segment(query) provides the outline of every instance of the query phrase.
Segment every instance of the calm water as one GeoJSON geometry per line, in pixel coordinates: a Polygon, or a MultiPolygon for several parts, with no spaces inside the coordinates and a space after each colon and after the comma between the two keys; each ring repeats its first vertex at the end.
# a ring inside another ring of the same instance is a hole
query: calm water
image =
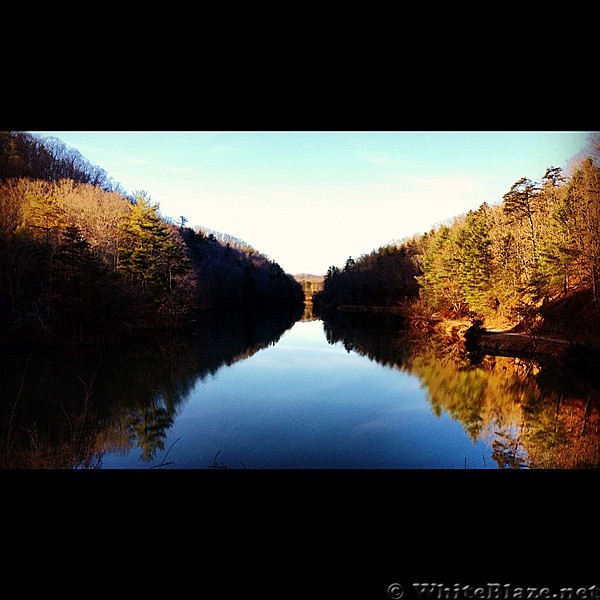
{"type": "Polygon", "coordinates": [[[598,383],[584,373],[573,374],[556,366],[499,357],[486,357],[475,366],[461,350],[433,341],[411,342],[398,318],[354,315],[331,315],[323,320],[298,320],[298,313],[206,315],[187,336],[157,339],[133,346],[106,349],[21,352],[2,357],[2,467],[101,467],[107,469],[199,469],[223,467],[257,469],[495,469],[499,467],[576,468],[600,466],[599,437],[598,383]]]}

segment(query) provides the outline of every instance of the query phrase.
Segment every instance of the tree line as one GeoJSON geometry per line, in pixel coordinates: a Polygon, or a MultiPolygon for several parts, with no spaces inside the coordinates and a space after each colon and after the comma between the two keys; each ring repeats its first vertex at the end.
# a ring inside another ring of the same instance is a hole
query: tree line
{"type": "Polygon", "coordinates": [[[276,263],[239,240],[224,241],[199,229],[185,227],[185,219],[178,225],[164,218],[159,211],[159,206],[142,190],[126,196],[103,172],[70,152],[56,152],[56,144],[26,134],[6,132],[1,135],[0,158],[0,336],[5,339],[61,339],[78,342],[119,338],[132,332],[150,328],[177,327],[189,322],[199,309],[246,308],[302,303],[303,295],[299,284],[276,263]]]}
{"type": "Polygon", "coordinates": [[[550,306],[575,295],[582,295],[597,321],[600,316],[600,169],[594,156],[587,156],[574,165],[569,177],[561,168],[549,167],[539,182],[522,177],[504,195],[501,203],[491,206],[484,202],[477,210],[472,210],[426,232],[382,247],[357,259],[349,258],[343,268],[330,267],[325,278],[323,291],[314,297],[315,305],[361,305],[397,306],[408,302],[447,318],[477,317],[489,322],[517,322],[534,321],[546,313],[551,315],[550,306]]]}
{"type": "Polygon", "coordinates": [[[419,286],[416,277],[421,274],[421,261],[425,246],[426,236],[408,239],[398,244],[389,244],[355,259],[349,256],[343,268],[330,265],[323,281],[323,289],[312,297],[315,305],[354,305],[394,307],[403,299],[416,297],[419,293],[419,286]]]}
{"type": "Polygon", "coordinates": [[[111,178],[104,169],[96,165],[91,164],[80,152],[54,137],[48,137],[44,138],[25,132],[0,131],[0,179],[13,178],[30,178],[53,182],[57,182],[62,179],[70,179],[77,183],[85,183],[98,186],[107,191],[115,191],[125,194],[122,186],[111,178]]]}
{"type": "Polygon", "coordinates": [[[500,317],[507,320],[526,319],[533,316],[549,303],[576,293],[587,293],[596,311],[600,316],[600,169],[591,157],[586,157],[575,169],[571,177],[566,177],[560,168],[549,167],[539,183],[524,177],[514,183],[504,196],[502,203],[492,206],[484,203],[476,210],[461,216],[431,232],[423,259],[422,273],[418,279],[423,297],[436,309],[462,315],[472,311],[486,318],[500,317]]]}

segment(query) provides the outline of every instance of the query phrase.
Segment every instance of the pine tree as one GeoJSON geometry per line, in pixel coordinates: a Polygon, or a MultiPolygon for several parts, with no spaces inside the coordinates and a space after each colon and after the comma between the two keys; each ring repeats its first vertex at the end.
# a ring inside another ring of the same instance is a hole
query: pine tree
{"type": "Polygon", "coordinates": [[[543,281],[548,294],[552,294],[555,289],[560,291],[565,297],[569,290],[570,281],[573,275],[573,270],[577,257],[577,251],[575,239],[572,233],[574,225],[572,207],[567,200],[563,199],[553,209],[549,216],[546,231],[540,246],[540,262],[539,267],[540,277],[543,281]]]}
{"type": "Polygon", "coordinates": [[[124,312],[120,305],[121,293],[116,283],[114,273],[110,267],[95,253],[77,225],[72,224],[67,226],[62,234],[53,265],[54,292],[53,297],[53,308],[63,331],[71,332],[80,340],[87,339],[91,336],[101,339],[105,335],[109,322],[124,312]]]}
{"type": "Polygon", "coordinates": [[[597,309],[600,314],[600,169],[589,156],[582,163],[572,178],[567,190],[567,195],[573,211],[573,232],[578,254],[578,260],[585,278],[592,289],[594,301],[597,309]]]}
{"type": "Polygon", "coordinates": [[[492,271],[493,257],[491,251],[491,242],[489,236],[489,227],[486,217],[487,205],[483,204],[477,211],[470,211],[458,234],[457,245],[459,249],[459,280],[466,300],[472,310],[481,310],[484,306],[487,292],[492,288],[492,271]]]}
{"type": "Polygon", "coordinates": [[[417,278],[425,298],[429,302],[436,308],[440,310],[450,309],[457,314],[461,314],[466,309],[466,300],[459,280],[460,262],[460,257],[458,241],[459,220],[455,220],[451,226],[443,225],[438,229],[423,258],[423,275],[417,278]]]}
{"type": "Polygon", "coordinates": [[[144,293],[155,295],[161,292],[171,292],[173,288],[173,277],[183,270],[184,256],[182,246],[176,243],[167,225],[158,213],[158,206],[151,203],[149,198],[143,193],[137,195],[128,216],[121,224],[122,241],[119,249],[117,270],[126,275],[132,286],[139,289],[144,293]]]}
{"type": "Polygon", "coordinates": [[[117,272],[126,278],[131,290],[135,292],[141,304],[166,317],[171,324],[176,324],[179,318],[189,307],[190,302],[189,295],[190,282],[186,280],[186,286],[180,284],[190,272],[190,265],[183,248],[183,242],[175,236],[176,227],[171,229],[158,213],[158,206],[152,203],[145,193],[139,192],[131,206],[128,216],[121,222],[120,229],[122,237],[118,252],[117,272]]]}
{"type": "Polygon", "coordinates": [[[514,219],[518,223],[526,219],[529,229],[529,236],[532,253],[532,260],[534,268],[537,264],[538,256],[536,234],[533,217],[537,210],[538,190],[537,185],[527,178],[520,178],[511,188],[508,193],[503,196],[503,209],[506,214],[514,219]]]}

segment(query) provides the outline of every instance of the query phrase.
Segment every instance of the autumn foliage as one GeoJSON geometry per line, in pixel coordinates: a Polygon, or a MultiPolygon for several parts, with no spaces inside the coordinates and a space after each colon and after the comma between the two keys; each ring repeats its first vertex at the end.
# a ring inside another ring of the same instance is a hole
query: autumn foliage
{"type": "Polygon", "coordinates": [[[158,205],[144,191],[126,195],[101,169],[91,166],[77,154],[25,134],[3,133],[0,137],[0,337],[6,341],[44,341],[85,342],[119,339],[142,329],[171,328],[189,323],[198,309],[255,308],[302,302],[303,294],[299,284],[284,272],[279,265],[243,243],[219,240],[215,235],[174,224],[160,214],[158,205]]]}
{"type": "Polygon", "coordinates": [[[571,324],[597,336],[600,323],[600,167],[592,155],[571,165],[569,176],[561,168],[550,167],[538,183],[522,177],[506,192],[501,203],[493,205],[483,202],[477,210],[472,210],[426,232],[385,246],[355,259],[350,256],[343,268],[331,266],[325,277],[323,291],[314,296],[315,304],[329,306],[403,307],[412,302],[422,311],[426,305],[430,314],[446,319],[475,318],[489,326],[521,326],[529,329],[543,325],[544,318],[559,321],[573,317],[550,308],[563,305],[566,298],[578,294],[590,299],[589,321],[571,324]]]}

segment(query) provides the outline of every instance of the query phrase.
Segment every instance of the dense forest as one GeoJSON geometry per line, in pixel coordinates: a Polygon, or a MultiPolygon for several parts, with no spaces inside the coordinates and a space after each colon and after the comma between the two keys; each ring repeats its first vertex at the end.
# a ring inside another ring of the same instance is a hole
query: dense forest
{"type": "Polygon", "coordinates": [[[122,338],[132,332],[145,329],[178,327],[191,321],[199,309],[257,308],[303,303],[301,286],[275,262],[240,240],[200,228],[185,227],[185,217],[177,225],[160,215],[158,205],[143,190],[128,194],[101,169],[89,163],[76,151],[52,138],[44,139],[22,132],[1,132],[0,137],[0,340],[87,342],[122,338]]]}
{"type": "Polygon", "coordinates": [[[143,190],[128,194],[103,169],[89,163],[80,153],[54,138],[42,138],[23,132],[0,132],[0,339],[92,341],[118,338],[142,329],[182,326],[201,309],[272,307],[311,299],[318,306],[380,308],[406,311],[446,319],[477,319],[489,326],[540,327],[570,335],[578,327],[583,335],[596,335],[600,320],[600,172],[597,146],[567,169],[549,167],[539,182],[522,177],[504,194],[502,203],[482,206],[423,233],[389,244],[357,258],[349,257],[343,267],[331,266],[323,278],[306,274],[292,278],[275,262],[241,240],[203,227],[187,228],[185,216],[176,223],[161,216],[158,205],[143,190]]]}
{"type": "Polygon", "coordinates": [[[524,178],[518,180],[504,195],[501,203],[491,206],[484,202],[480,207],[422,234],[388,245],[355,259],[349,258],[343,268],[330,267],[325,277],[323,290],[312,298],[317,306],[351,307],[355,305],[406,308],[410,311],[453,319],[468,318],[477,319],[489,326],[510,326],[543,327],[564,333],[578,328],[582,335],[597,336],[600,322],[600,171],[596,147],[592,153],[571,166],[569,176],[561,168],[549,167],[539,182],[524,178]]]}
{"type": "Polygon", "coordinates": [[[396,307],[401,300],[418,296],[419,286],[416,277],[421,274],[420,261],[425,247],[423,239],[414,238],[397,245],[391,244],[356,259],[349,257],[342,269],[330,265],[323,282],[323,289],[313,296],[313,300],[316,304],[335,305],[358,305],[388,307],[396,307]]]}

